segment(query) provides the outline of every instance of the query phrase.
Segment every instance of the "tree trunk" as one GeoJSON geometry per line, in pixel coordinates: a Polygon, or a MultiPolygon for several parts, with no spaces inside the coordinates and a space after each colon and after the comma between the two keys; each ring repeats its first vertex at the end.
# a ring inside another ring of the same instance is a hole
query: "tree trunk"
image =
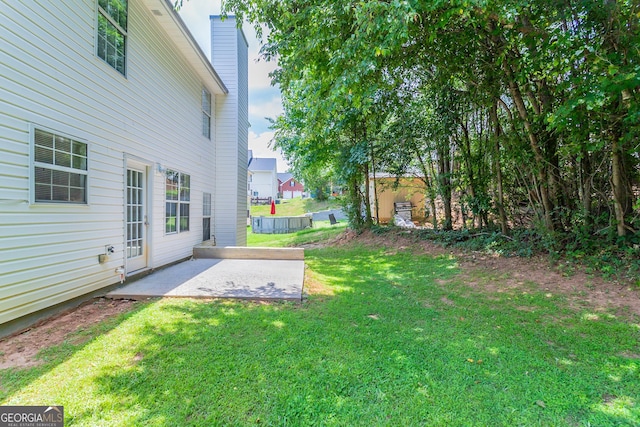
{"type": "Polygon", "coordinates": [[[423,181],[425,185],[426,192],[426,196],[428,196],[430,205],[432,220],[432,224],[435,231],[438,228],[436,206],[435,200],[437,193],[434,189],[432,179],[431,181],[430,176],[433,176],[433,161],[430,160],[431,172],[427,167],[421,154],[417,149],[415,152],[420,164],[421,169],[423,174],[423,181]]]}
{"type": "MultiPolygon", "coordinates": [[[[633,202],[633,193],[631,188],[629,172],[626,168],[627,164],[626,155],[626,148],[623,141],[623,133],[620,127],[631,107],[634,95],[631,89],[621,89],[620,99],[615,101],[612,107],[611,152],[611,179],[617,235],[621,237],[626,235],[631,228],[625,223],[627,215],[631,213],[633,202]]],[[[620,58],[620,64],[628,68],[630,64],[628,59],[627,50],[632,47],[621,43],[622,34],[626,31],[622,25],[619,6],[615,0],[604,0],[603,4],[606,12],[606,20],[602,22],[605,32],[602,45],[611,58],[620,58]]]]}
{"type": "Polygon", "coordinates": [[[365,163],[363,166],[363,172],[365,179],[365,198],[364,202],[365,206],[365,213],[366,217],[364,222],[367,227],[372,225],[371,199],[369,180],[369,164],[365,163]]]}
{"type": "Polygon", "coordinates": [[[617,136],[614,136],[614,139],[612,143],[612,170],[611,181],[613,196],[617,235],[622,237],[626,235],[627,231],[625,222],[626,210],[626,203],[627,199],[626,194],[626,186],[624,182],[624,174],[622,165],[623,159],[622,160],[623,154],[621,150],[620,144],[617,136]]]}
{"type": "Polygon", "coordinates": [[[443,225],[443,230],[452,230],[453,226],[451,196],[451,175],[450,152],[450,148],[447,141],[447,147],[440,147],[438,155],[438,176],[439,192],[443,200],[444,210],[444,215],[445,217],[443,225]]]}
{"type": "Polygon", "coordinates": [[[434,230],[438,230],[438,226],[437,215],[435,197],[430,197],[430,208],[432,211],[432,223],[434,230]]]}
{"type": "Polygon", "coordinates": [[[580,173],[580,189],[584,221],[585,226],[587,230],[591,230],[592,224],[592,211],[593,207],[592,196],[592,187],[591,166],[590,155],[583,146],[579,169],[580,173]]]}
{"type": "Polygon", "coordinates": [[[360,173],[352,173],[347,177],[348,189],[348,202],[346,206],[350,224],[352,228],[358,231],[362,229],[363,225],[362,210],[362,200],[360,188],[362,184],[360,173]]]}
{"type": "Polygon", "coordinates": [[[376,172],[376,168],[374,148],[373,143],[371,143],[371,151],[370,149],[372,168],[373,191],[375,214],[375,222],[378,226],[380,224],[379,215],[379,204],[377,188],[376,172]]]}
{"type": "Polygon", "coordinates": [[[507,76],[510,93],[516,106],[517,110],[526,130],[533,153],[537,163],[537,175],[538,173],[540,195],[543,206],[543,211],[546,228],[551,232],[555,229],[553,218],[554,207],[550,198],[548,189],[549,181],[546,166],[545,158],[539,145],[537,136],[529,120],[526,108],[521,92],[515,79],[510,65],[505,60],[503,67],[507,76]]]}
{"type": "MultiPolygon", "coordinates": [[[[465,166],[465,170],[468,181],[469,195],[475,202],[476,195],[475,182],[475,178],[473,170],[473,164],[471,156],[471,146],[469,132],[466,124],[461,119],[459,123],[463,133],[463,158],[465,166]]],[[[472,210],[474,226],[481,228],[482,226],[482,221],[478,214],[472,210]]],[[[466,228],[466,216],[463,211],[463,222],[466,228]]]]}
{"type": "MultiPolygon", "coordinates": [[[[438,191],[439,184],[436,184],[435,190],[432,194],[432,199],[433,217],[432,222],[434,226],[434,229],[438,229],[439,227],[437,216],[436,200],[439,190],[438,191]]],[[[430,168],[431,170],[432,184],[434,180],[437,183],[438,179],[438,175],[435,170],[434,162],[430,160],[430,168]]]]}
{"type": "Polygon", "coordinates": [[[502,129],[498,118],[497,109],[498,107],[496,102],[490,107],[490,116],[494,129],[494,172],[496,181],[497,199],[497,207],[501,230],[502,233],[506,235],[509,232],[506,213],[504,206],[504,201],[503,182],[500,155],[500,141],[502,134],[502,129]]]}

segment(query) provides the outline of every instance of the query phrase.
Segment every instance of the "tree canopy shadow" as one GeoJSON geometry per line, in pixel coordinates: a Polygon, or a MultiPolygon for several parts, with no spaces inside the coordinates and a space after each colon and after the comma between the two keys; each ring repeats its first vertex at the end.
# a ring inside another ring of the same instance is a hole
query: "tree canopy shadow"
{"type": "MultiPolygon", "coordinates": [[[[475,292],[457,280],[455,258],[415,255],[410,250],[393,252],[355,246],[308,251],[306,262],[317,278],[335,289],[332,295],[312,296],[304,303],[221,300],[162,300],[146,306],[101,345],[114,356],[91,371],[92,398],[84,402],[69,402],[68,419],[74,425],[332,425],[540,425],[633,425],[640,418],[637,397],[640,393],[637,359],[620,355],[636,348],[637,329],[605,316],[596,323],[565,312],[566,322],[548,321],[562,309],[562,302],[535,293],[497,296],[475,292]]],[[[70,388],[78,380],[70,377],[70,388]]]]}

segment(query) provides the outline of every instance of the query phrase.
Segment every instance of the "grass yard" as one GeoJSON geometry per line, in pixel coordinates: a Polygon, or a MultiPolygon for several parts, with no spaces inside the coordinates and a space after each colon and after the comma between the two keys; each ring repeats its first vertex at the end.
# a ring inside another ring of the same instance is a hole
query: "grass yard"
{"type": "MultiPolygon", "coordinates": [[[[288,426],[640,426],[640,323],[636,317],[569,307],[565,298],[530,283],[519,289],[488,290],[468,283],[497,283],[505,277],[478,273],[462,275],[456,259],[449,255],[428,255],[409,248],[362,245],[358,242],[306,250],[308,300],[303,303],[260,303],[233,301],[153,300],[136,306],[134,310],[73,335],[65,343],[41,353],[42,366],[0,371],[0,394],[2,405],[64,405],[67,425],[96,426],[251,425],[288,426]]],[[[292,241],[298,244],[334,236],[341,230],[327,227],[298,233],[292,241]]]]}
{"type": "Polygon", "coordinates": [[[339,222],[338,224],[332,226],[329,221],[314,221],[313,228],[300,231],[295,233],[279,234],[256,234],[251,231],[251,227],[247,227],[247,246],[268,247],[278,247],[306,245],[323,242],[337,236],[346,230],[346,221],[339,222]]]}
{"type": "MultiPolygon", "coordinates": [[[[323,201],[318,201],[312,198],[295,198],[293,199],[282,199],[276,206],[276,212],[275,216],[293,216],[304,215],[305,213],[314,212],[331,209],[336,209],[341,207],[339,199],[333,198],[323,201]]],[[[270,211],[272,205],[252,205],[250,208],[250,214],[253,216],[271,216],[270,211]]]]}

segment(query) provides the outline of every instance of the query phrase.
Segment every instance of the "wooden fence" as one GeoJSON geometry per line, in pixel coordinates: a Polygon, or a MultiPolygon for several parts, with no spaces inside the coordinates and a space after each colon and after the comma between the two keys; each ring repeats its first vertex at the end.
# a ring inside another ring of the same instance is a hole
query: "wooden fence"
{"type": "Polygon", "coordinates": [[[270,197],[252,197],[251,200],[251,204],[254,205],[266,205],[271,204],[272,200],[272,198],[270,197]]]}

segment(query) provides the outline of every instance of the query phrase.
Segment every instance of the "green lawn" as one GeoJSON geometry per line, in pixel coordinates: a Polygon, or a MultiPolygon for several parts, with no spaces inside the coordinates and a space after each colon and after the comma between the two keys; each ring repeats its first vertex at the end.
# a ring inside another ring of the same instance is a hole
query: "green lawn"
{"type": "MultiPolygon", "coordinates": [[[[316,212],[329,209],[335,209],[341,207],[339,199],[333,198],[323,201],[318,201],[312,198],[296,198],[292,199],[281,199],[276,206],[276,212],[275,216],[296,216],[311,212],[316,212]]],[[[250,212],[252,216],[270,216],[271,205],[252,205],[250,208],[250,212]]]]}
{"type": "Polygon", "coordinates": [[[345,230],[346,226],[346,222],[342,221],[337,224],[332,226],[328,221],[314,221],[313,228],[300,231],[295,233],[279,234],[255,234],[251,231],[251,227],[247,227],[247,246],[268,247],[272,247],[295,246],[305,244],[315,243],[325,241],[337,236],[345,230]]]}
{"type": "MultiPolygon", "coordinates": [[[[461,278],[455,258],[447,256],[434,257],[396,249],[353,245],[306,250],[308,300],[301,304],[283,303],[262,304],[237,301],[152,300],[119,317],[82,333],[92,337],[81,345],[72,340],[43,354],[46,364],[33,369],[0,371],[2,405],[64,405],[67,425],[102,426],[246,425],[307,426],[640,426],[640,326],[637,320],[568,308],[565,299],[531,285],[529,290],[491,292],[467,285],[461,278]]],[[[341,230],[328,227],[295,234],[298,244],[337,234],[341,230]]],[[[465,279],[479,283],[500,281],[505,278],[484,275],[465,279]]]]}

